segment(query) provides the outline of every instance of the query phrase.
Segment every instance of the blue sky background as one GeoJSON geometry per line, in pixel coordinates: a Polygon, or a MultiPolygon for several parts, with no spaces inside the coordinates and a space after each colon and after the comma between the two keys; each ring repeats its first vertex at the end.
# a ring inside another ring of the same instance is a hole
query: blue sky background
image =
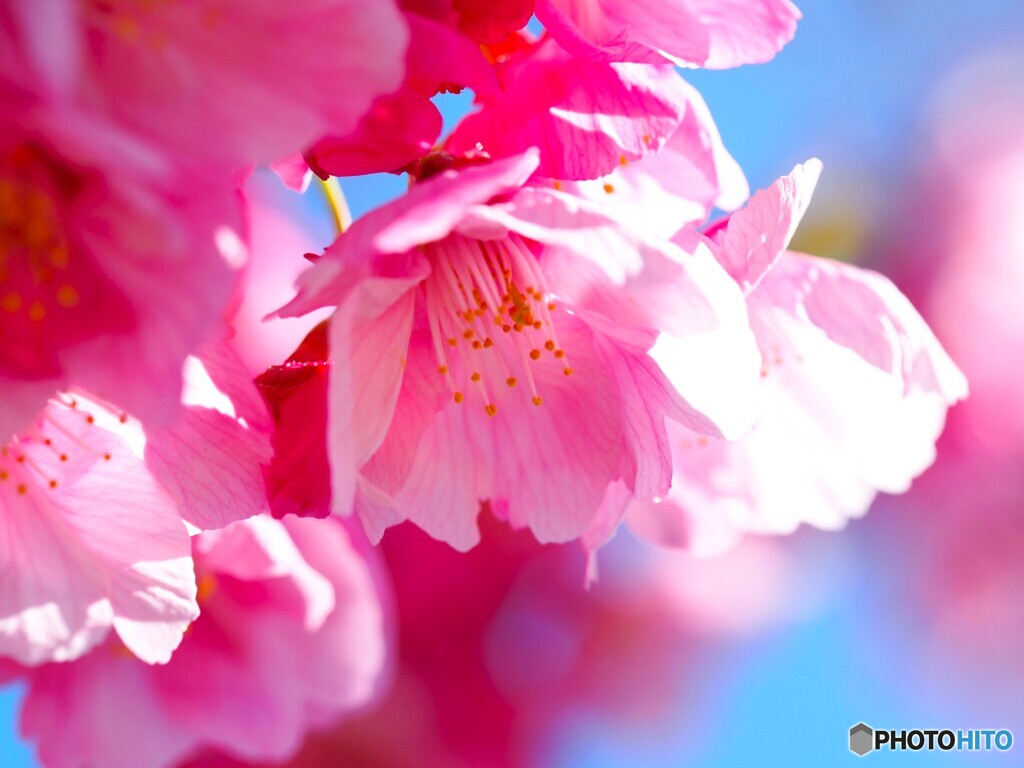
{"type": "MultiPolygon", "coordinates": [[[[1012,703],[989,699],[983,687],[969,692],[909,684],[902,670],[916,655],[915,637],[892,627],[891,603],[913,577],[897,552],[885,552],[887,517],[899,511],[885,508],[842,533],[846,564],[852,563],[826,606],[801,622],[705,648],[700,677],[680,682],[688,699],[677,729],[656,735],[624,732],[588,713],[578,713],[553,751],[552,764],[570,768],[628,766],[652,768],[685,764],[697,767],[758,765],[815,766],[908,763],[924,765],[1020,765],[1024,742],[1007,754],[870,756],[864,764],[845,749],[846,730],[857,720],[888,727],[1007,726],[1024,740],[1024,695],[1012,703]]],[[[820,191],[826,198],[852,175],[870,179],[875,188],[894,187],[917,158],[923,116],[938,84],[962,61],[995,48],[1024,47],[1024,4],[1018,0],[802,0],[804,18],[795,40],[770,64],[720,72],[689,72],[685,75],[704,93],[727,145],[745,169],[753,187],[760,188],[814,154],[824,160],[826,171],[820,191]]],[[[16,739],[16,721],[19,687],[0,690],[0,767],[23,768],[35,765],[30,751],[16,739]]],[[[344,187],[355,215],[404,190],[404,182],[392,176],[347,180],[344,187]]],[[[449,119],[467,109],[468,98],[446,97],[443,105],[449,119]]],[[[816,546],[826,534],[806,531],[793,539],[793,547],[816,546]]],[[[808,567],[806,579],[823,577],[808,567]]]]}

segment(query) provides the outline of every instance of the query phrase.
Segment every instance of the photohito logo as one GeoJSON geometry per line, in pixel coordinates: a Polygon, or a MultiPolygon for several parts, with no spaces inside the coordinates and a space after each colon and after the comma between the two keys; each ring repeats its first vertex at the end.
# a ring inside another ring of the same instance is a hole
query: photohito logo
{"type": "Polygon", "coordinates": [[[970,729],[966,730],[936,729],[893,730],[875,729],[862,722],[851,727],[849,731],[849,750],[862,757],[873,751],[882,749],[919,751],[923,750],[962,751],[1007,751],[1013,746],[1013,734],[1008,729],[970,729]]]}

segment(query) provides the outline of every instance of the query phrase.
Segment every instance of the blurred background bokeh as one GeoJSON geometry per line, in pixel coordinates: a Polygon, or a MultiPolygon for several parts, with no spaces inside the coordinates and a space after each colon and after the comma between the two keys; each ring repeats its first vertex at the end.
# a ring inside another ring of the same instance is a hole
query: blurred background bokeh
{"type": "MultiPolygon", "coordinates": [[[[971,381],[971,399],[954,409],[934,467],[905,496],[881,498],[867,516],[837,535],[804,529],[787,539],[749,539],[728,555],[709,561],[650,550],[622,531],[602,554],[600,583],[582,592],[582,555],[574,548],[543,547],[490,523],[481,549],[462,557],[405,526],[388,534],[383,545],[395,578],[401,630],[400,661],[393,692],[381,709],[311,741],[292,766],[646,766],[839,765],[859,760],[847,750],[847,729],[859,721],[886,728],[1008,728],[1024,740],[1024,267],[1024,4],[1017,0],[802,0],[804,16],[795,40],[767,65],[685,74],[704,94],[727,145],[758,189],[813,155],[825,161],[825,173],[794,246],[800,250],[852,261],[883,271],[910,295],[971,381]]],[[[331,223],[315,191],[300,199],[266,173],[250,182],[256,252],[255,291],[242,311],[257,317],[285,299],[304,252],[320,249],[331,238],[331,223]]],[[[36,764],[16,735],[19,688],[0,690],[0,765],[11,768],[36,764]]],[[[356,216],[405,188],[398,177],[366,177],[343,184],[356,216]]],[[[268,364],[285,356],[303,329],[284,324],[247,351],[251,364],[268,364]]],[[[1021,744],[1008,753],[914,755],[923,764],[1020,764],[1021,744]]],[[[469,96],[443,100],[449,121],[469,107],[469,96]]],[[[909,756],[876,754],[869,759],[889,763],[909,756]]],[[[196,765],[230,764],[214,755],[196,765]]]]}

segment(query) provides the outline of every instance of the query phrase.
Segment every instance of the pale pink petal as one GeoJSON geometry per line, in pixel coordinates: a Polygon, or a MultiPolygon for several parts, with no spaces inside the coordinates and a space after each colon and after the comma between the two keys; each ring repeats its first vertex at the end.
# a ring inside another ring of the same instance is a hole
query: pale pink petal
{"type": "Polygon", "coordinates": [[[166,715],[162,703],[152,692],[149,668],[117,655],[119,651],[107,646],[70,664],[51,664],[38,668],[32,676],[30,693],[26,697],[20,717],[20,729],[23,737],[35,743],[40,761],[49,768],[80,768],[84,764],[117,768],[137,768],[144,765],[154,768],[171,768],[181,763],[201,742],[166,715]],[[116,729],[97,727],[100,713],[105,721],[122,724],[116,729]]]}
{"type": "Polygon", "coordinates": [[[700,66],[717,69],[768,61],[793,37],[800,12],[787,0],[582,0],[539,0],[536,12],[539,19],[558,41],[575,55],[595,60],[654,62],[663,56],[682,66],[700,66]]]}
{"type": "Polygon", "coordinates": [[[949,405],[966,394],[963,379],[908,301],[883,277],[842,263],[785,253],[749,298],[752,322],[763,357],[762,410],[756,425],[742,440],[731,443],[698,436],[679,428],[670,430],[676,475],[672,491],[662,504],[639,504],[630,513],[630,524],[644,537],[669,546],[681,546],[701,554],[714,554],[734,543],[742,532],[789,533],[802,523],[833,530],[865,512],[878,491],[898,493],[931,464],[949,405]]]}
{"type": "Polygon", "coordinates": [[[226,344],[204,347],[202,362],[191,357],[185,367],[186,389],[179,418],[168,427],[150,427],[146,432],[145,460],[148,466],[176,501],[182,518],[200,530],[215,529],[269,510],[262,468],[270,463],[273,454],[270,440],[271,422],[250,376],[238,358],[226,344]]]}
{"type": "Polygon", "coordinates": [[[704,223],[714,207],[730,211],[742,205],[749,195],[749,187],[741,169],[725,148],[705,103],[695,89],[682,82],[688,94],[687,108],[681,124],[659,153],[620,165],[608,175],[592,181],[557,182],[556,187],[571,194],[604,204],[606,212],[631,226],[657,237],[669,238],[685,225],[704,223]]]}
{"type": "Polygon", "coordinates": [[[21,440],[4,461],[0,511],[5,532],[0,560],[3,574],[0,584],[0,644],[2,651],[27,664],[76,658],[103,639],[112,625],[132,652],[147,662],[166,662],[197,612],[194,579],[187,533],[172,501],[121,439],[90,422],[81,410],[51,406],[32,437],[21,440]],[[27,456],[25,465],[11,459],[17,454],[27,456]]]}
{"type": "Polygon", "coordinates": [[[658,151],[681,123],[686,106],[686,93],[672,67],[591,62],[571,58],[552,41],[540,43],[535,51],[508,62],[500,71],[501,93],[481,99],[481,109],[463,119],[445,146],[455,153],[470,151],[478,144],[495,158],[514,155],[536,146],[541,152],[540,175],[558,179],[593,179],[611,172],[623,159],[632,160],[658,151]]]}
{"type": "Polygon", "coordinates": [[[804,164],[796,166],[790,174],[779,179],[768,188],[757,192],[743,209],[733,214],[728,220],[724,231],[713,236],[717,243],[715,254],[724,267],[747,294],[754,289],[779,257],[787,248],[808,206],[822,169],[821,161],[812,158],[804,164]]]}
{"type": "Polygon", "coordinates": [[[319,140],[306,154],[307,162],[322,179],[331,176],[351,176],[383,172],[396,172],[430,151],[442,128],[442,117],[429,99],[409,89],[403,89],[395,94],[378,98],[354,131],[343,136],[330,135],[319,140]]]}
{"type": "Polygon", "coordinates": [[[477,43],[489,44],[500,43],[508,34],[525,27],[533,12],[533,0],[402,0],[402,7],[407,10],[455,28],[477,43]]]}
{"type": "MultiPolygon", "coordinates": [[[[444,381],[438,374],[429,336],[423,329],[413,330],[407,357],[401,390],[395,406],[391,429],[375,454],[362,468],[355,508],[369,539],[375,544],[379,542],[386,528],[401,522],[405,517],[395,498],[408,480],[424,433],[434,420],[437,413],[452,397],[444,381]]],[[[460,483],[454,483],[448,491],[455,493],[460,483]]]]}
{"type": "Polygon", "coordinates": [[[274,423],[271,441],[274,451],[273,459],[264,472],[267,496],[272,514],[278,518],[291,514],[326,518],[331,512],[330,470],[327,453],[327,386],[329,374],[327,322],[317,326],[302,342],[296,352],[282,365],[272,367],[258,377],[256,383],[272,414],[274,423]]]}

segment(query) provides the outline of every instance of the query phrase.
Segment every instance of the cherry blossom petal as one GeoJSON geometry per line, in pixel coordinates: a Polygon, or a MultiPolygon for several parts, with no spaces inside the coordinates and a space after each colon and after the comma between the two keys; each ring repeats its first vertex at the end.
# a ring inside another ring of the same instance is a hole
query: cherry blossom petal
{"type": "Polygon", "coordinates": [[[121,439],[87,420],[85,412],[51,405],[33,436],[7,448],[0,485],[0,515],[6,530],[0,561],[4,573],[0,583],[0,645],[4,652],[27,664],[76,658],[100,642],[113,627],[130,651],[148,663],[166,663],[189,623],[196,617],[195,586],[187,532],[170,498],[121,439]],[[24,463],[11,459],[19,455],[26,457],[24,463]]]}

